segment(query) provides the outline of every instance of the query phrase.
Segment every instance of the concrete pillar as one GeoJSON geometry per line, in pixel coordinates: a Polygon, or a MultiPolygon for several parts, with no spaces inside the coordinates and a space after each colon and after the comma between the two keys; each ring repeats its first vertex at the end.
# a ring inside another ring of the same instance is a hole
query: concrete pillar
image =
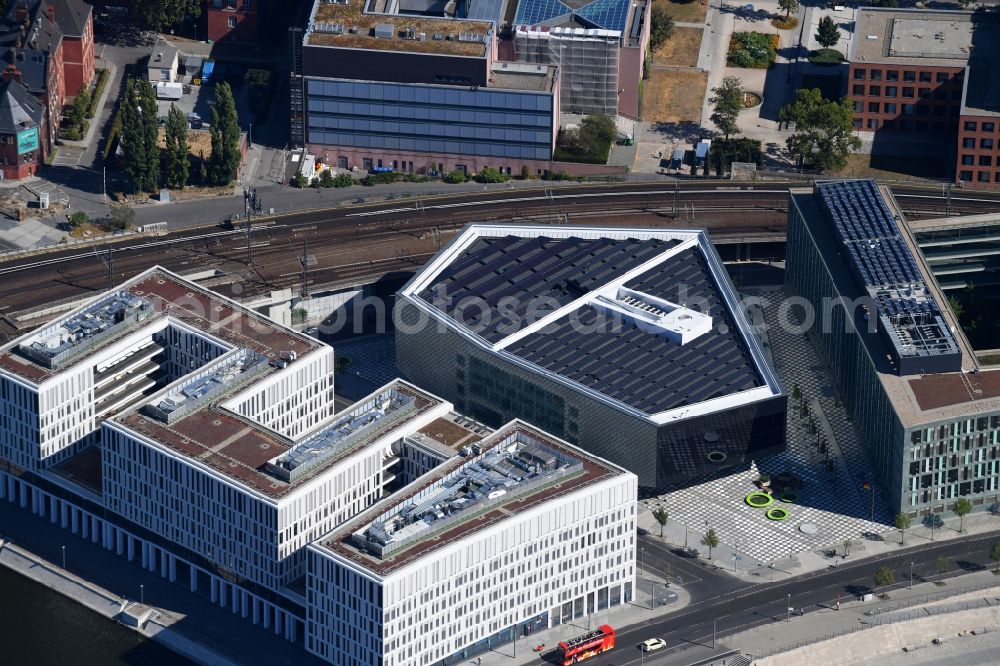
{"type": "Polygon", "coordinates": [[[55,524],[59,519],[59,515],[58,506],[60,503],[55,498],[50,496],[48,499],[49,511],[49,518],[51,523],[55,524]]]}
{"type": "Polygon", "coordinates": [[[210,596],[212,603],[216,603],[218,601],[219,591],[219,581],[214,577],[210,576],[211,588],[211,594],[210,596]]]}
{"type": "Polygon", "coordinates": [[[76,534],[80,531],[79,518],[79,509],[74,507],[69,511],[70,525],[70,529],[72,533],[76,534]]]}
{"type": "Polygon", "coordinates": [[[198,581],[197,570],[192,564],[190,567],[190,592],[197,592],[198,581]]]}
{"type": "MultiPolygon", "coordinates": [[[[91,540],[96,544],[101,537],[101,523],[96,516],[91,515],[89,518],[91,526],[91,540]]],[[[110,539],[106,548],[110,549],[110,539]]]]}
{"type": "Polygon", "coordinates": [[[119,530],[115,530],[116,554],[120,556],[125,552],[125,539],[123,533],[119,530]]]}
{"type": "Polygon", "coordinates": [[[272,606],[267,602],[262,601],[263,625],[265,629],[270,629],[271,625],[271,612],[272,606]]]}
{"type": "Polygon", "coordinates": [[[228,592],[227,583],[223,580],[219,580],[219,595],[218,602],[220,607],[225,608],[228,602],[227,596],[228,592]]]}
{"type": "Polygon", "coordinates": [[[176,557],[168,554],[164,553],[164,556],[167,561],[167,577],[170,582],[175,582],[177,578],[176,561],[176,557]]]}
{"type": "Polygon", "coordinates": [[[0,500],[7,498],[7,492],[8,478],[6,474],[0,471],[0,500]]]}
{"type": "Polygon", "coordinates": [[[140,561],[141,565],[144,569],[148,567],[148,561],[149,557],[148,550],[148,544],[144,541],[140,541],[140,561]]]}
{"type": "Polygon", "coordinates": [[[239,612],[240,608],[240,594],[241,590],[235,585],[231,585],[231,610],[234,614],[239,612]]]}
{"type": "Polygon", "coordinates": [[[294,618],[290,617],[286,625],[285,636],[286,640],[293,642],[296,640],[296,626],[297,622],[294,618]]]}
{"type": "Polygon", "coordinates": [[[283,628],[283,611],[282,611],[276,607],[275,612],[274,633],[281,635],[283,628]]]}
{"type": "Polygon", "coordinates": [[[245,591],[241,591],[241,617],[245,619],[248,615],[248,602],[249,594],[245,591]]]}
{"type": "Polygon", "coordinates": [[[260,602],[255,598],[251,598],[252,618],[252,622],[256,625],[260,623],[260,602]]]}
{"type": "MultiPolygon", "coordinates": [[[[27,508],[28,504],[27,484],[23,483],[20,483],[19,491],[20,507],[23,508],[27,508]]],[[[32,510],[34,513],[34,504],[32,504],[32,510]]]]}
{"type": "MultiPolygon", "coordinates": [[[[70,511],[67,502],[59,501],[58,504],[60,512],[60,525],[62,529],[66,529],[69,525],[69,517],[70,511]]],[[[75,532],[75,528],[73,531],[75,532]]]]}
{"type": "Polygon", "coordinates": [[[129,535],[125,535],[125,539],[127,550],[127,560],[131,562],[135,560],[135,543],[133,538],[129,535]]]}

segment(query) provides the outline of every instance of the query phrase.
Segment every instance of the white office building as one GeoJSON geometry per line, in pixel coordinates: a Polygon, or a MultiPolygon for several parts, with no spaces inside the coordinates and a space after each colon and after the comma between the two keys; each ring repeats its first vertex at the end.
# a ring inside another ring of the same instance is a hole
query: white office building
{"type": "Polygon", "coordinates": [[[481,441],[476,449],[449,460],[308,548],[306,649],[333,663],[348,666],[455,664],[528,633],[579,618],[631,600],[634,588],[637,480],[633,474],[516,420],[481,441]]]}

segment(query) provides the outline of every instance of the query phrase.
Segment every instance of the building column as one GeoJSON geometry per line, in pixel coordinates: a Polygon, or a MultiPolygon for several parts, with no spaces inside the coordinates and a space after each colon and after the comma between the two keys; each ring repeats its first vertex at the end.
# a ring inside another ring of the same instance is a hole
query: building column
{"type": "Polygon", "coordinates": [[[274,633],[279,635],[282,633],[283,625],[282,619],[283,612],[276,607],[275,610],[274,633]]]}
{"type": "Polygon", "coordinates": [[[197,578],[197,570],[194,565],[190,565],[190,592],[197,592],[198,579],[197,578]]]}
{"type": "Polygon", "coordinates": [[[218,603],[220,607],[225,608],[227,604],[228,599],[227,598],[227,583],[223,580],[219,579],[219,584],[218,603]]]}
{"type": "Polygon", "coordinates": [[[72,533],[76,534],[80,531],[79,516],[79,509],[74,507],[69,511],[70,523],[70,528],[72,533]]]}
{"type": "MultiPolygon", "coordinates": [[[[91,538],[93,543],[97,543],[100,538],[101,530],[101,523],[96,516],[90,515],[89,519],[91,523],[91,538]]],[[[109,536],[108,543],[105,547],[110,549],[110,538],[109,536]]]]}
{"type": "Polygon", "coordinates": [[[69,525],[69,510],[68,503],[64,501],[58,500],[58,506],[60,517],[60,527],[65,530],[69,525]]]}
{"type": "Polygon", "coordinates": [[[8,494],[7,495],[8,479],[6,473],[0,472],[0,500],[7,498],[8,494]]]}
{"type": "Polygon", "coordinates": [[[169,567],[169,561],[168,561],[170,557],[168,553],[162,549],[158,549],[160,550],[160,576],[163,578],[170,578],[169,567]]]}
{"type": "Polygon", "coordinates": [[[134,539],[130,535],[126,535],[125,537],[127,552],[127,560],[130,562],[134,561],[135,557],[135,546],[134,539]]]}
{"type": "Polygon", "coordinates": [[[260,623],[259,601],[255,598],[251,598],[252,618],[252,622],[256,625],[260,623]]]}
{"type": "MultiPolygon", "coordinates": [[[[22,509],[27,508],[28,502],[27,483],[21,482],[19,489],[19,504],[22,509]]],[[[32,512],[35,512],[34,508],[34,504],[32,504],[32,512]]]]}
{"type": "Polygon", "coordinates": [[[262,601],[263,625],[265,629],[270,629],[271,625],[271,605],[267,602],[262,601]]]}
{"type": "Polygon", "coordinates": [[[290,617],[286,624],[285,639],[293,643],[296,639],[296,620],[290,617]]]}
{"type": "Polygon", "coordinates": [[[176,582],[177,576],[176,557],[172,555],[168,555],[164,554],[167,560],[167,577],[170,582],[176,582]]]}
{"type": "Polygon", "coordinates": [[[240,606],[240,588],[235,585],[236,584],[231,584],[231,591],[230,598],[231,610],[234,614],[239,612],[240,606]]]}
{"type": "Polygon", "coordinates": [[[248,599],[250,595],[245,591],[241,591],[241,617],[245,619],[248,615],[248,599]]]}
{"type": "MultiPolygon", "coordinates": [[[[61,503],[52,496],[48,496],[49,516],[50,522],[55,525],[59,520],[59,506],[57,506],[61,503]]],[[[44,501],[43,504],[44,507],[44,501]]]]}
{"type": "Polygon", "coordinates": [[[117,555],[122,556],[125,552],[126,547],[125,542],[125,537],[122,531],[115,528],[111,528],[115,530],[114,531],[116,544],[116,551],[117,555]]]}
{"type": "Polygon", "coordinates": [[[144,541],[140,541],[140,563],[143,569],[148,569],[148,544],[144,541]]]}

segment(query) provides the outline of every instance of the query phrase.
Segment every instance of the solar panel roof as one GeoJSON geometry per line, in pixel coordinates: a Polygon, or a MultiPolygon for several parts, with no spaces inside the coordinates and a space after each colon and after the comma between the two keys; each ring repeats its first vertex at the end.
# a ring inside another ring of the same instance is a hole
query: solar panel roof
{"type": "Polygon", "coordinates": [[[510,345],[508,351],[551,372],[566,377],[650,415],[765,385],[719,294],[698,247],[692,247],[677,254],[625,285],[674,302],[685,300],[689,306],[713,316],[713,330],[682,346],[655,332],[641,329],[628,320],[620,320],[617,327],[599,326],[602,313],[588,304],[537,332],[528,335],[510,345]]]}
{"type": "Polygon", "coordinates": [[[474,20],[491,21],[499,21],[505,4],[505,0],[468,0],[465,14],[465,18],[474,20]]]}
{"type": "Polygon", "coordinates": [[[601,28],[625,32],[626,28],[631,0],[595,0],[577,11],[578,16],[594,23],[601,28]]]}
{"type": "Polygon", "coordinates": [[[515,24],[531,25],[538,24],[563,15],[571,13],[570,8],[558,0],[521,0],[518,5],[517,11],[515,17],[515,24]]]}
{"type": "Polygon", "coordinates": [[[595,239],[503,236],[479,238],[446,267],[419,296],[425,301],[490,342],[496,342],[662,253],[677,244],[678,240],[599,238],[595,239]]]}

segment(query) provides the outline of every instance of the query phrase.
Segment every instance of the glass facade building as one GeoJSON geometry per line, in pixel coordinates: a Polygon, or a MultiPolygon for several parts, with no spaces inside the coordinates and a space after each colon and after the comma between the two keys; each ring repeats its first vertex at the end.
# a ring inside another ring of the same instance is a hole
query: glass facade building
{"type": "Polygon", "coordinates": [[[901,376],[888,365],[887,352],[878,335],[871,331],[868,313],[862,305],[859,291],[812,192],[793,192],[789,209],[786,263],[786,287],[789,295],[801,297],[813,305],[817,314],[806,332],[836,382],[839,396],[864,444],[892,512],[915,516],[950,512],[955,499],[967,497],[975,508],[984,509],[1000,500],[1000,401],[1000,373],[987,371],[930,373],[916,376],[901,376]]]}
{"type": "Polygon", "coordinates": [[[549,92],[330,79],[309,79],[306,86],[307,142],[311,145],[344,146],[371,150],[375,158],[381,157],[379,153],[416,152],[504,158],[511,160],[550,160],[553,143],[554,94],[549,92]]]}

